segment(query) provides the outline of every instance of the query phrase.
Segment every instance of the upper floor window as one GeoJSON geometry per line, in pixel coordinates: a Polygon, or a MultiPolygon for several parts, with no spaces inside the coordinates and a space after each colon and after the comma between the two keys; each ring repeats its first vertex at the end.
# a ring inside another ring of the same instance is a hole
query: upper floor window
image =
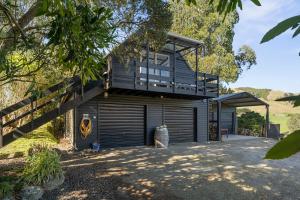
{"type": "MultiPolygon", "coordinates": [[[[152,64],[168,67],[170,67],[170,56],[165,54],[157,53],[153,52],[149,52],[149,63],[152,64]]],[[[148,61],[146,59],[146,51],[143,51],[140,60],[141,63],[148,61]]]]}

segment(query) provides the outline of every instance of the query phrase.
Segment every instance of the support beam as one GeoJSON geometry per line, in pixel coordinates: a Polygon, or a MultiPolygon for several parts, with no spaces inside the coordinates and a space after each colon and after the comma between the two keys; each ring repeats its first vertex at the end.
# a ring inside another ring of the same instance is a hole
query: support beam
{"type": "Polygon", "coordinates": [[[220,141],[222,140],[221,131],[222,124],[221,123],[221,114],[222,106],[220,101],[217,101],[217,119],[218,123],[217,130],[217,140],[220,141]]]}
{"type": "Polygon", "coordinates": [[[270,124],[269,111],[269,105],[266,105],[266,132],[265,130],[266,134],[266,137],[268,137],[269,132],[270,128],[270,124]]]}
{"type": "Polygon", "coordinates": [[[174,40],[173,43],[173,93],[177,92],[176,91],[176,77],[175,79],[176,75],[176,44],[174,40]]]}
{"type": "Polygon", "coordinates": [[[1,111],[0,114],[0,148],[3,147],[3,117],[1,111]]]}
{"type": "Polygon", "coordinates": [[[149,90],[149,43],[147,40],[146,49],[146,63],[147,77],[147,90],[149,90]]]}
{"type": "Polygon", "coordinates": [[[196,60],[196,65],[195,78],[196,78],[195,82],[196,86],[196,91],[195,92],[197,95],[198,91],[198,69],[199,71],[198,66],[198,46],[195,51],[196,56],[195,54],[196,60]]]}

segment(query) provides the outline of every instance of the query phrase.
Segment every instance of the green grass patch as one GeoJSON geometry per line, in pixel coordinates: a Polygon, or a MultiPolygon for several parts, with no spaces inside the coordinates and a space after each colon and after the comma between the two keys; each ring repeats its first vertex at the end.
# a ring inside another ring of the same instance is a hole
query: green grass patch
{"type": "Polygon", "coordinates": [[[282,159],[287,158],[295,154],[300,151],[300,130],[299,130],[292,133],[282,140],[280,141],[268,151],[265,157],[265,159],[282,159]]]}
{"type": "Polygon", "coordinates": [[[271,116],[270,114],[270,119],[271,123],[276,124],[280,124],[280,132],[283,133],[288,132],[290,131],[288,125],[289,118],[288,114],[272,114],[271,116]]]}
{"type": "Polygon", "coordinates": [[[10,157],[18,157],[27,156],[28,149],[34,144],[37,143],[42,143],[46,145],[52,146],[58,143],[58,141],[48,130],[50,125],[49,123],[44,125],[23,137],[19,138],[11,143],[0,149],[0,160],[2,157],[2,159],[9,156],[10,157]]]}

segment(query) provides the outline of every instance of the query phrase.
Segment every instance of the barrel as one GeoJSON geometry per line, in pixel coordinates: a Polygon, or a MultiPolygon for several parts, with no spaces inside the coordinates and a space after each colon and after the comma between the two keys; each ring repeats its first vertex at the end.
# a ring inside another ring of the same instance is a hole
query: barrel
{"type": "Polygon", "coordinates": [[[169,137],[168,130],[166,125],[164,125],[156,127],[155,134],[155,138],[154,136],[155,142],[155,147],[158,148],[168,148],[169,141],[169,137]]]}

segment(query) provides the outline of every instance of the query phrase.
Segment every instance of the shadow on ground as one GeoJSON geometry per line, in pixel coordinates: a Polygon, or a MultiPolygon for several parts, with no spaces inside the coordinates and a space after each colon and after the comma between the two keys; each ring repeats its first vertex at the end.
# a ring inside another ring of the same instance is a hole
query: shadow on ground
{"type": "Polygon", "coordinates": [[[288,159],[276,161],[263,160],[265,152],[276,142],[262,138],[244,141],[232,141],[224,143],[218,143],[203,145],[193,143],[174,145],[166,150],[147,147],[109,149],[97,154],[84,155],[80,153],[64,156],[62,163],[66,172],[66,180],[63,187],[45,194],[45,199],[176,199],[253,199],[300,199],[299,189],[300,185],[300,169],[299,154],[288,159]]]}

